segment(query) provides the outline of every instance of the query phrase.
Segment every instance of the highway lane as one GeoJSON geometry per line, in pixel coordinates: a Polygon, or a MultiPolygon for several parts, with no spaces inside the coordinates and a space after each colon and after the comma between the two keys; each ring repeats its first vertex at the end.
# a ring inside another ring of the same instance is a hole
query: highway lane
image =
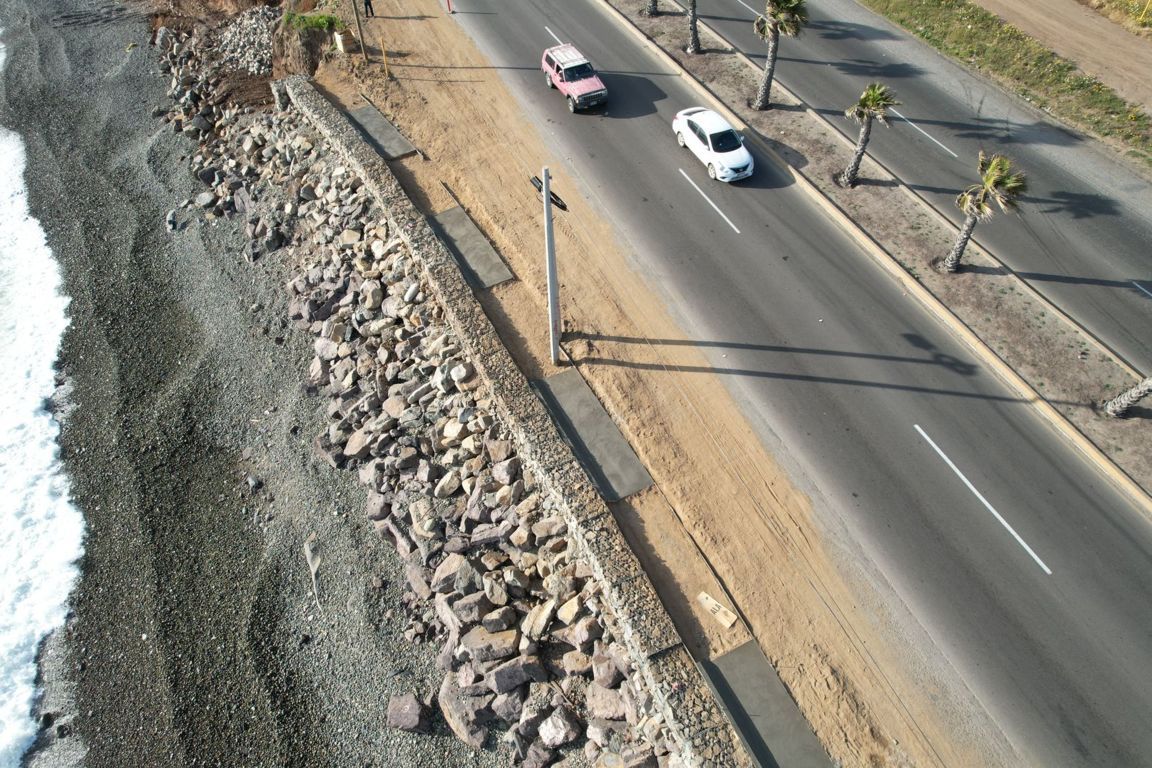
{"type": "MultiPolygon", "coordinates": [[[[887,592],[887,583],[1024,757],[1037,765],[1148,764],[1152,740],[1141,715],[1152,706],[1152,568],[1152,533],[1130,504],[982,367],[936,320],[903,294],[866,256],[763,156],[751,181],[730,187],[710,182],[700,164],[676,147],[668,124],[676,111],[700,99],[589,0],[472,0],[456,18],[492,60],[547,143],[633,250],[632,257],[689,335],[705,352],[764,440],[811,499],[830,536],[850,536],[883,576],[874,588],[887,592]],[[537,63],[554,36],[574,42],[600,66],[612,100],[604,114],[569,115],[559,94],[545,88],[537,63]]],[[[579,266],[560,253],[560,271],[579,266]]]]}
{"type": "MultiPolygon", "coordinates": [[[[974,181],[976,156],[981,149],[1008,153],[1029,176],[1030,190],[1023,200],[1021,217],[1001,215],[977,226],[975,237],[1034,287],[1144,374],[1152,376],[1152,185],[1096,146],[1047,118],[1043,113],[967,71],[852,0],[810,0],[810,27],[797,39],[782,39],[777,68],[777,79],[854,139],[858,128],[842,114],[869,82],[879,80],[891,86],[903,103],[889,128],[875,127],[868,151],[958,225],[962,218],[953,201],[957,193],[974,181]]],[[[765,58],[765,45],[752,33],[752,20],[762,4],[751,0],[699,0],[700,17],[761,65],[765,58]]]]}

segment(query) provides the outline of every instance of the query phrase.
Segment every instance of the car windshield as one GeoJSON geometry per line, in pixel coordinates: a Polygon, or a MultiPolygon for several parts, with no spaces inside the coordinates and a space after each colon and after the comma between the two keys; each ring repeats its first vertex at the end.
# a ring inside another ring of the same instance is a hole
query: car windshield
{"type": "Polygon", "coordinates": [[[564,70],[564,77],[566,82],[573,82],[593,77],[595,73],[592,66],[588,63],[583,63],[564,70]]]}
{"type": "Polygon", "coordinates": [[[729,152],[737,149],[740,145],[740,140],[738,134],[733,130],[729,129],[718,133],[712,134],[710,138],[714,151],[721,153],[729,152]]]}

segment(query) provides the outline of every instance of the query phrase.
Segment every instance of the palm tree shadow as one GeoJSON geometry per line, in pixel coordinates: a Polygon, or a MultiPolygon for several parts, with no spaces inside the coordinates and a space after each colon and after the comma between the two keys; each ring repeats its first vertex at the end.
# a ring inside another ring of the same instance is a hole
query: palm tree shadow
{"type": "MultiPolygon", "coordinates": [[[[895,188],[898,184],[897,180],[891,179],[877,179],[861,176],[856,181],[855,187],[895,188]]],[[[837,171],[837,176],[840,174],[837,171]]]]}
{"type": "MultiPolygon", "coordinates": [[[[906,62],[881,62],[865,59],[851,59],[830,61],[799,58],[780,55],[778,61],[785,61],[823,66],[831,65],[844,75],[855,77],[889,80],[912,78],[926,74],[922,68],[906,62]]],[[[763,62],[766,58],[766,54],[751,53],[748,57],[763,62]]]]}
{"type": "Polygon", "coordinates": [[[816,32],[820,37],[831,40],[857,40],[864,41],[895,40],[900,38],[890,32],[876,27],[848,22],[830,20],[828,21],[810,21],[806,28],[816,32]]]}
{"type": "Polygon", "coordinates": [[[1140,406],[1132,406],[1127,412],[1125,418],[1129,420],[1135,420],[1137,419],[1147,421],[1152,420],[1152,408],[1140,406]]]}
{"type": "Polygon", "coordinates": [[[958,266],[957,272],[962,272],[970,274],[976,274],[994,276],[1004,276],[1008,274],[1007,270],[1004,267],[998,266],[993,267],[969,264],[962,261],[958,266]]]}
{"type": "Polygon", "coordinates": [[[1041,213],[1065,214],[1075,219],[1091,218],[1097,216],[1118,216],[1120,212],[1117,203],[1114,199],[1093,193],[1081,193],[1065,191],[1057,191],[1046,197],[1025,195],[1020,198],[1022,202],[1047,206],[1039,209],[1041,213]]]}
{"type": "Polygon", "coordinates": [[[1084,141],[1083,137],[1059,126],[1038,120],[1028,123],[983,117],[977,117],[970,123],[958,123],[951,121],[916,120],[917,123],[947,125],[958,129],[955,135],[959,138],[974,139],[980,141],[993,141],[1000,144],[1022,143],[1033,144],[1041,143],[1058,146],[1071,146],[1080,144],[1084,141]]]}
{"type": "Polygon", "coordinates": [[[749,23],[749,19],[745,17],[738,17],[726,16],[715,14],[709,14],[701,13],[697,15],[701,21],[712,22],[731,22],[743,24],[749,23]]]}
{"type": "MultiPolygon", "coordinates": [[[[809,166],[809,159],[804,153],[793,147],[757,131],[756,135],[759,140],[770,147],[772,151],[785,160],[788,165],[798,170],[809,166]]],[[[753,152],[758,169],[771,164],[759,157],[753,152]]],[[[748,151],[752,151],[750,146],[748,151]]],[[[756,178],[757,173],[752,178],[756,178]]]]}

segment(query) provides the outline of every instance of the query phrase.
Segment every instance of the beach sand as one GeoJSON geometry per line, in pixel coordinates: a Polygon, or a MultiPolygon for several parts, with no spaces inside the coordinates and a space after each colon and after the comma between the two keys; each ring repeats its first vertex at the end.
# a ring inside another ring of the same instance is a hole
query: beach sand
{"type": "MultiPolygon", "coordinates": [[[[430,735],[414,736],[384,727],[389,695],[413,692],[422,697],[437,686],[433,649],[414,648],[401,636],[400,596],[403,584],[396,559],[370,532],[356,480],[317,464],[310,439],[326,426],[321,402],[301,389],[310,340],[287,328],[283,283],[290,267],[274,259],[249,264],[243,257],[242,220],[204,225],[194,220],[177,233],[166,233],[165,216],[196,189],[186,158],[196,147],[150,113],[166,101],[167,78],[159,74],[142,5],[93,4],[84,0],[0,0],[9,58],[0,92],[0,122],[21,134],[27,146],[30,201],[63,268],[72,308],[58,367],[72,381],[75,409],[62,425],[62,454],[88,528],[81,579],[72,597],[73,618],[64,634],[67,662],[57,665],[75,684],[75,711],[52,713],[73,726],[62,739],[83,741],[87,766],[456,766],[509,764],[507,752],[472,752],[438,723],[430,735]],[[318,610],[301,544],[314,531],[321,557],[318,610]]],[[[28,765],[68,764],[79,750],[53,751],[48,737],[28,765]]]]}

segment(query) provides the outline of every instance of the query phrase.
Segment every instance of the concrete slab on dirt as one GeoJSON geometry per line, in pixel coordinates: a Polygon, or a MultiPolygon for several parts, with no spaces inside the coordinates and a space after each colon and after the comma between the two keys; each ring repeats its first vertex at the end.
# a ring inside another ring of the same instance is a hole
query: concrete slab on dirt
{"type": "Polygon", "coordinates": [[[601,495],[607,502],[617,501],[652,486],[651,477],[617,427],[578,371],[573,368],[534,383],[535,387],[601,495]]]}
{"type": "Polygon", "coordinates": [[[417,150],[380,112],[373,104],[367,104],[347,112],[350,120],[364,136],[370,145],[387,160],[395,160],[415,154],[417,150]]]}
{"type": "Polygon", "coordinates": [[[748,752],[762,768],[831,768],[832,763],[820,742],[756,642],[751,640],[738,648],[700,665],[715,694],[741,738],[748,752]]]}
{"type": "Polygon", "coordinates": [[[430,217],[430,226],[447,246],[461,268],[467,280],[475,289],[488,288],[513,279],[512,273],[463,208],[457,206],[430,217]]]}

